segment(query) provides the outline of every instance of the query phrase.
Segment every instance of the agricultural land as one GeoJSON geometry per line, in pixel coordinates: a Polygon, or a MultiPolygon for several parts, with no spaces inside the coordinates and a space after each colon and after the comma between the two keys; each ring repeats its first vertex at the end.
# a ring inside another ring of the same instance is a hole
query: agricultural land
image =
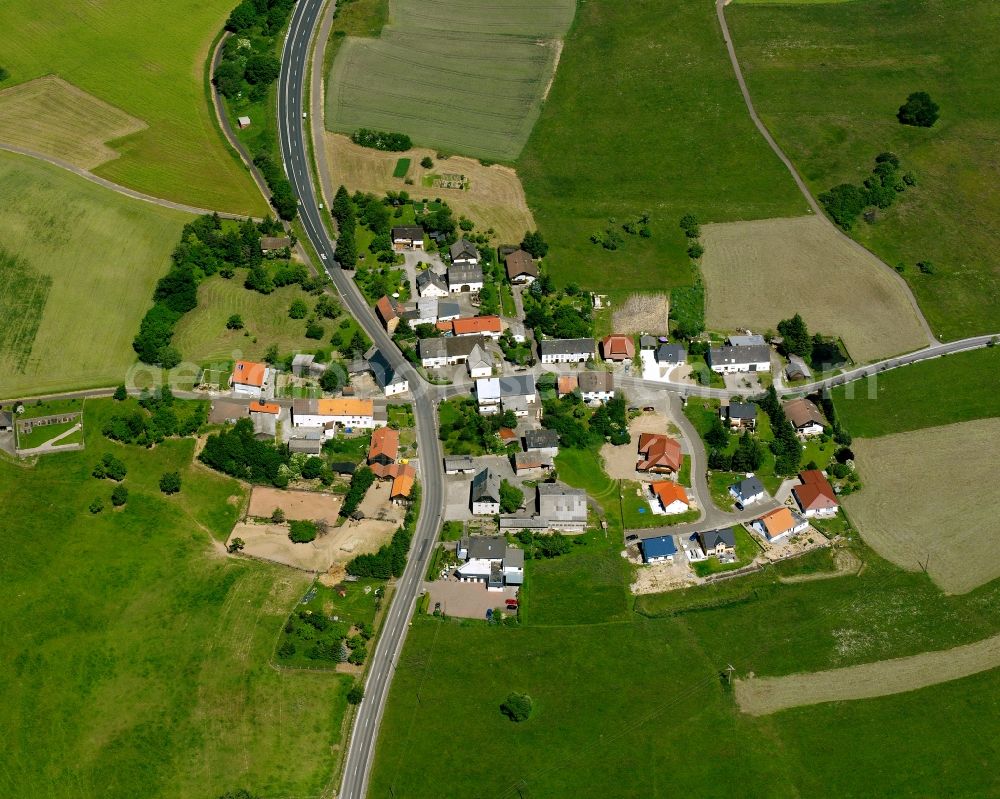
{"type": "Polygon", "coordinates": [[[333,185],[345,185],[351,192],[358,190],[382,195],[389,191],[407,191],[412,198],[443,199],[460,215],[464,215],[476,223],[477,231],[492,229],[498,242],[520,242],[526,231],[536,228],[517,173],[509,167],[497,164],[485,166],[477,160],[458,156],[438,158],[436,151],[424,148],[414,148],[404,153],[391,153],[358,146],[345,135],[327,133],[325,137],[327,158],[333,185]],[[403,177],[393,177],[394,169],[400,157],[409,158],[410,164],[403,177]],[[449,186],[446,176],[456,176],[462,188],[449,186]],[[420,163],[424,157],[432,158],[433,166],[425,169],[420,163]],[[413,186],[403,183],[407,178],[413,181],[413,186]]]}
{"type": "Polygon", "coordinates": [[[838,416],[845,428],[855,436],[869,438],[990,417],[1000,417],[1000,400],[995,381],[989,378],[1000,373],[1000,348],[993,347],[959,353],[917,363],[835,388],[832,394],[838,416]]]}
{"type": "Polygon", "coordinates": [[[6,333],[0,340],[0,385],[4,396],[111,385],[119,382],[136,357],[131,345],[158,278],[167,272],[171,253],[187,215],[119,195],[53,166],[22,156],[0,153],[0,205],[7,210],[0,218],[0,315],[6,333]]]}
{"type": "Polygon", "coordinates": [[[388,21],[378,38],[347,37],[339,46],[328,81],[326,124],[331,131],[349,133],[363,127],[406,133],[418,144],[486,159],[512,161],[517,157],[531,132],[558,60],[561,39],[571,25],[575,6],[574,0],[548,0],[544,5],[525,4],[516,0],[470,3],[459,0],[438,0],[432,4],[419,0],[390,0],[388,21]]]}
{"type": "MultiPolygon", "coordinates": [[[[667,783],[671,793],[794,796],[810,794],[866,795],[946,792],[971,797],[988,791],[988,769],[967,769],[964,757],[944,744],[959,731],[989,736],[995,728],[997,670],[869,702],[803,707],[763,719],[739,713],[725,675],[730,663],[738,676],[778,676],[855,665],[969,644],[995,635],[1000,627],[1000,585],[995,582],[960,597],[944,596],[923,573],[901,572],[855,539],[850,547],[867,566],[859,573],[783,585],[784,578],[833,568],[829,552],[818,552],[747,577],[668,593],[630,598],[626,589],[632,570],[621,556],[618,484],[593,468],[594,453],[563,448],[556,462],[561,479],[583,488],[604,507],[609,530],[582,535],[568,554],[549,560],[529,560],[518,626],[499,628],[418,614],[412,624],[390,693],[372,779],[372,794],[422,798],[446,782],[453,793],[562,795],[569,792],[631,796],[658,795],[667,783]],[[460,771],[434,755],[440,741],[457,736],[469,752],[512,752],[507,768],[499,769],[488,755],[467,757],[460,771]],[[695,769],[676,769],[671,756],[702,736],[714,740],[721,754],[695,769]],[[534,704],[531,719],[516,726],[502,716],[497,707],[511,690],[529,694],[534,704]],[[832,736],[839,742],[837,756],[816,758],[816,750],[832,736]],[[893,759],[870,754],[888,735],[895,742],[893,759]],[[856,759],[871,766],[863,771],[843,765],[856,759]]],[[[997,755],[992,742],[982,754],[985,764],[997,755]]]]}
{"type": "Polygon", "coordinates": [[[816,195],[844,182],[859,184],[871,169],[872,159],[882,151],[894,151],[918,181],[871,225],[858,219],[850,233],[893,266],[900,265],[936,335],[944,340],[1000,330],[1000,305],[983,300],[1000,295],[1000,266],[992,256],[1000,220],[996,143],[1000,137],[1000,95],[995,91],[1000,71],[992,50],[1000,34],[1000,21],[993,2],[979,0],[958,4],[941,0],[873,0],[864,3],[759,5],[738,3],[728,7],[727,17],[745,75],[758,112],[816,195]],[[927,91],[941,108],[940,118],[930,129],[899,124],[895,114],[909,93],[927,91]],[[916,268],[919,261],[934,265],[931,274],[916,268]]]}
{"type": "Polygon", "coordinates": [[[7,796],[151,797],[218,796],[245,784],[271,796],[317,796],[326,789],[336,765],[330,749],[339,739],[349,678],[326,673],[278,670],[269,664],[280,631],[290,610],[310,586],[307,575],[247,560],[227,558],[222,546],[246,499],[243,485],[192,463],[195,439],[169,439],[152,449],[112,443],[100,431],[117,406],[109,399],[85,402],[86,450],[47,456],[28,466],[0,461],[0,497],[5,508],[15,510],[4,523],[3,578],[9,594],[0,615],[8,648],[0,666],[0,699],[5,709],[0,727],[5,743],[0,793],[7,796]],[[90,476],[103,454],[112,454],[126,465],[127,503],[115,509],[109,500],[115,482],[90,476]],[[176,470],[183,480],[180,493],[167,497],[157,487],[161,475],[176,470]],[[87,510],[96,498],[106,506],[99,514],[87,510]]]}
{"type": "Polygon", "coordinates": [[[909,570],[924,568],[941,589],[952,594],[966,592],[1000,576],[1000,561],[988,547],[984,552],[984,534],[995,527],[995,515],[1000,502],[1000,489],[993,477],[997,460],[995,442],[1000,441],[1000,417],[892,435],[870,440],[857,438],[853,443],[865,489],[844,499],[846,507],[867,543],[887,559],[909,570]]]}
{"type": "Polygon", "coordinates": [[[211,45],[233,7],[232,0],[187,0],[150,6],[119,0],[82,4],[61,0],[41,4],[27,0],[12,0],[0,6],[0,26],[7,36],[3,65],[12,75],[5,88],[53,74],[95,99],[85,101],[76,112],[66,110],[66,91],[27,89],[30,102],[22,100],[19,115],[4,125],[13,129],[15,139],[23,140],[22,129],[41,131],[30,143],[34,149],[42,142],[63,152],[45,152],[75,163],[82,149],[104,143],[119,156],[94,168],[101,177],[152,195],[208,209],[264,215],[266,206],[244,166],[226,144],[214,118],[205,83],[205,68],[211,45]],[[80,110],[92,111],[76,135],[66,129],[80,110]],[[121,120],[139,120],[142,130],[121,129],[121,120]],[[107,134],[111,140],[97,140],[107,134]]]}
{"type": "Polygon", "coordinates": [[[758,330],[774,330],[779,321],[800,313],[810,330],[840,337],[853,361],[862,363],[918,349],[929,344],[901,279],[869,253],[840,237],[831,227],[815,216],[706,225],[701,228],[705,251],[702,266],[707,298],[706,321],[708,328],[726,330],[748,327],[758,330]]]}
{"type": "Polygon", "coordinates": [[[752,125],[732,72],[712,4],[690,0],[666,4],[645,0],[627,3],[593,0],[579,6],[573,29],[566,39],[557,74],[539,120],[517,164],[530,206],[552,249],[546,264],[558,282],[574,281],[596,291],[663,289],[691,283],[694,278],[678,222],[685,213],[694,213],[704,222],[795,216],[809,211],[790,176],[752,125]],[[591,236],[621,225],[647,210],[650,214],[650,238],[624,235],[625,243],[614,252],[591,242],[591,236]]]}

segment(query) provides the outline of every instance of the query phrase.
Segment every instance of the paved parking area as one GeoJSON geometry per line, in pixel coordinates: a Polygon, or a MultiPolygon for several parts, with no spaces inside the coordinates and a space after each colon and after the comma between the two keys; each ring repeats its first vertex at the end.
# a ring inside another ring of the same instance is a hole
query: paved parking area
{"type": "Polygon", "coordinates": [[[440,602],[442,612],[449,616],[484,620],[487,609],[503,608],[507,598],[517,597],[517,588],[509,587],[496,591],[487,590],[485,583],[477,582],[462,582],[452,579],[446,579],[423,584],[429,594],[428,613],[433,613],[436,602],[440,602]]]}

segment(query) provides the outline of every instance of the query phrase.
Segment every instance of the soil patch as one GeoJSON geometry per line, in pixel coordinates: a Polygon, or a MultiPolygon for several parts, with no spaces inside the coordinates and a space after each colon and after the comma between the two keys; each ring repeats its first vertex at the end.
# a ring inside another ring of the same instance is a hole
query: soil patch
{"type": "Polygon", "coordinates": [[[229,540],[238,537],[244,540],[244,555],[316,573],[328,572],[334,564],[345,564],[358,554],[375,551],[390,538],[398,525],[385,521],[365,520],[361,522],[349,522],[322,535],[309,544],[295,544],[290,539],[287,525],[239,523],[233,529],[229,540]]]}
{"type": "MultiPolygon", "coordinates": [[[[614,446],[606,442],[601,448],[600,453],[604,461],[606,474],[613,479],[653,481],[666,478],[662,476],[635,472],[635,466],[638,459],[637,446],[640,433],[656,433],[671,434],[669,418],[665,414],[646,412],[636,417],[628,424],[632,440],[629,444],[614,446]]],[[[674,435],[674,437],[680,440],[680,435],[674,435]]]]}
{"type": "Polygon", "coordinates": [[[735,681],[735,697],[741,711],[753,715],[765,715],[793,707],[836,701],[864,699],[912,691],[943,682],[958,679],[1000,666],[1000,634],[978,642],[947,650],[923,653],[913,656],[806,674],[795,674],[782,677],[753,678],[735,681]]]}
{"type": "Polygon", "coordinates": [[[277,507],[284,511],[286,519],[297,520],[324,521],[332,526],[338,522],[342,501],[341,496],[325,493],[306,491],[291,491],[259,486],[253,488],[250,500],[248,515],[252,517],[269,518],[277,507]]]}
{"type": "Polygon", "coordinates": [[[665,334],[669,329],[669,297],[665,294],[636,294],[631,295],[613,311],[613,329],[615,333],[626,334],[645,333],[656,334],[665,334]]]}

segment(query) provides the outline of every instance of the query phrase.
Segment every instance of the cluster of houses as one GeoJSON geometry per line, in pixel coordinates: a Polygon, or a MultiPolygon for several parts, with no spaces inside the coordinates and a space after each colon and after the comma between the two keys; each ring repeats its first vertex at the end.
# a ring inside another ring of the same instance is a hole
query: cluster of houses
{"type": "MultiPolygon", "coordinates": [[[[733,562],[736,556],[736,547],[735,534],[731,528],[724,528],[695,533],[691,538],[685,551],[689,560],[693,562],[715,557],[722,563],[733,562]]],[[[640,546],[643,562],[649,564],[672,562],[678,551],[674,535],[661,535],[642,540],[640,546]]]]}

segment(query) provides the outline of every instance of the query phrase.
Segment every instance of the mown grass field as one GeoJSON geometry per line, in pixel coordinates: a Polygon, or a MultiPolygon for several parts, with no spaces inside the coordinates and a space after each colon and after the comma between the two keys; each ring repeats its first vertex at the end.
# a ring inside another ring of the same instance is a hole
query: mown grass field
{"type": "Polygon", "coordinates": [[[836,387],[833,392],[835,407],[842,424],[855,436],[869,438],[1000,415],[1000,400],[995,379],[1000,370],[1000,348],[994,347],[959,353],[918,363],[879,374],[875,377],[836,387]]]}
{"type": "Polygon", "coordinates": [[[936,335],[947,339],[1000,330],[1000,305],[986,300],[1000,294],[1000,268],[992,254],[1000,221],[999,164],[995,156],[1000,130],[1000,95],[995,91],[1000,69],[993,52],[1000,30],[995,3],[979,0],[958,4],[944,0],[873,0],[864,3],[763,5],[733,4],[726,13],[756,109],[816,194],[843,182],[861,183],[879,152],[892,149],[918,180],[873,227],[859,220],[852,234],[892,265],[905,264],[904,276],[911,285],[936,335]],[[931,129],[901,126],[894,115],[909,93],[926,90],[941,107],[941,117],[931,129]],[[922,274],[914,265],[921,260],[934,263],[935,274],[922,274]]]}
{"type": "MultiPolygon", "coordinates": [[[[415,618],[391,688],[372,779],[372,794],[404,797],[484,795],[495,796],[784,796],[827,795],[832,784],[841,796],[921,794],[974,797],[988,791],[1000,752],[993,742],[977,749],[977,769],[969,768],[966,755],[946,745],[956,735],[991,737],[996,728],[995,671],[967,679],[964,694],[949,682],[920,692],[864,702],[796,709],[760,720],[740,714],[721,675],[731,663],[739,674],[780,675],[882,659],[967,643],[992,635],[1000,628],[1000,585],[993,583],[963,597],[944,597],[925,575],[901,572],[856,541],[853,547],[869,564],[863,575],[782,586],[777,579],[801,567],[795,560],[753,576],[667,594],[640,597],[633,613],[625,587],[630,572],[621,556],[620,524],[610,512],[608,533],[589,533],[562,558],[528,562],[521,627],[500,628],[423,616],[415,618]],[[526,692],[534,700],[531,719],[515,726],[497,708],[510,691],[526,692]],[[711,739],[717,756],[700,761],[697,768],[677,769],[677,756],[695,741],[711,739]],[[463,768],[439,756],[441,740],[463,741],[463,768]],[[893,736],[893,757],[884,756],[885,735],[893,736]],[[496,769],[496,751],[507,753],[504,769],[496,769]]],[[[563,449],[556,464],[562,480],[589,488],[602,503],[614,504],[618,497],[597,476],[587,453],[563,449]]],[[[804,574],[815,568],[824,551],[803,559],[804,574]]]]}
{"type": "Polygon", "coordinates": [[[349,37],[340,41],[328,81],[326,124],[330,131],[349,133],[363,127],[407,133],[418,144],[481,158],[508,161],[515,159],[529,137],[558,58],[558,41],[570,27],[575,7],[573,0],[550,0],[544,6],[526,5],[516,0],[471,3],[460,0],[439,0],[431,5],[417,0],[390,0],[388,22],[377,38],[349,37]]]}
{"type": "Polygon", "coordinates": [[[4,88],[52,73],[146,124],[148,128],[108,143],[122,156],[95,169],[101,176],[152,195],[214,210],[264,215],[267,206],[237,156],[229,151],[216,124],[204,82],[204,70],[210,47],[234,5],[233,0],[180,0],[170,3],[138,5],[124,0],[82,4],[63,0],[40,4],[29,0],[14,0],[0,5],[0,29],[6,31],[4,65],[12,76],[4,88]]]}
{"type": "Polygon", "coordinates": [[[25,157],[0,152],[0,232],[0,279],[0,320],[6,332],[0,339],[0,396],[9,397],[120,383],[135,358],[131,343],[149,303],[156,280],[168,270],[170,255],[188,215],[124,197],[57,168],[25,157]]]}
{"type": "Polygon", "coordinates": [[[862,363],[925,347],[929,343],[901,280],[868,252],[853,246],[816,217],[704,225],[702,240],[706,249],[701,264],[706,290],[706,323],[710,329],[728,331],[737,329],[774,330],[781,320],[800,313],[811,331],[840,337],[854,362],[862,363]]]}
{"type": "Polygon", "coordinates": [[[143,797],[216,796],[244,785],[268,797],[320,795],[336,767],[330,748],[339,738],[346,680],[329,674],[277,671],[267,664],[286,614],[310,583],[306,575],[254,562],[226,558],[219,550],[237,516],[245,491],[238,483],[192,464],[194,439],[170,441],[151,450],[111,443],[100,434],[102,423],[115,406],[110,400],[86,402],[87,446],[84,452],[46,456],[29,468],[0,461],[0,497],[8,510],[0,524],[5,547],[0,569],[8,595],[0,614],[5,646],[0,668],[4,768],[0,773],[0,794],[11,796],[127,798],[143,797]],[[128,503],[114,511],[109,500],[113,483],[90,476],[95,463],[109,451],[127,464],[128,503]],[[161,473],[176,470],[182,474],[182,492],[168,499],[157,488],[161,473]],[[106,509],[96,516],[86,510],[95,497],[103,498],[106,509]]]}
{"type": "Polygon", "coordinates": [[[660,290],[694,281],[678,219],[687,212],[696,213],[703,222],[797,216],[809,210],[788,174],[754,128],[748,116],[730,66],[712,4],[690,0],[674,2],[592,0],[580,6],[543,111],[517,166],[539,227],[553,247],[546,263],[559,282],[574,281],[591,290],[660,290]],[[619,226],[644,211],[650,211],[651,238],[626,235],[624,245],[613,253],[589,241],[591,235],[607,229],[609,217],[619,226]]]}
{"type": "Polygon", "coordinates": [[[326,332],[322,340],[305,338],[307,320],[289,318],[289,307],[295,299],[304,299],[311,312],[317,301],[295,284],[279,288],[268,295],[244,288],[246,270],[238,270],[232,279],[214,276],[203,281],[198,290],[198,307],[184,316],[177,326],[173,342],[186,359],[200,364],[208,362],[224,362],[240,358],[261,359],[271,345],[277,345],[281,354],[302,351],[312,351],[327,344],[336,326],[336,321],[324,319],[320,322],[326,332]],[[232,314],[240,315],[245,325],[243,330],[228,330],[225,324],[232,314]]]}

